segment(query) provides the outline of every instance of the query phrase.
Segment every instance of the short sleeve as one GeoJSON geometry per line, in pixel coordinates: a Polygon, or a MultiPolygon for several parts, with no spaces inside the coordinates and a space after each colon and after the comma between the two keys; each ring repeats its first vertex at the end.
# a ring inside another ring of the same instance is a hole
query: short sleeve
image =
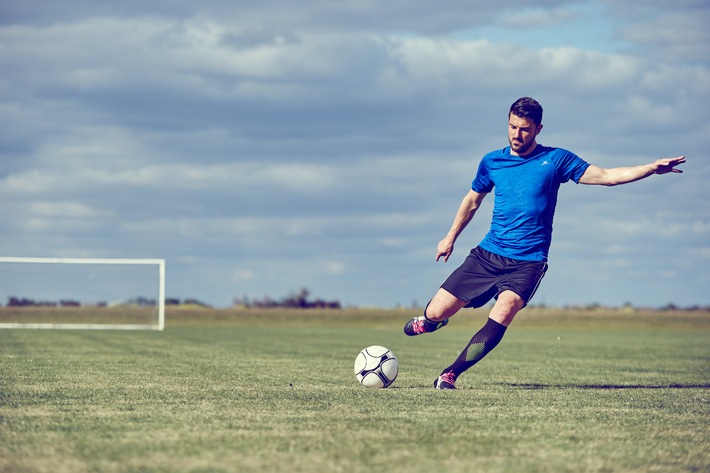
{"type": "Polygon", "coordinates": [[[560,176],[560,181],[563,183],[572,180],[577,184],[589,166],[587,162],[575,154],[569,151],[561,149],[558,149],[558,153],[555,154],[556,165],[560,176]]]}
{"type": "Polygon", "coordinates": [[[494,184],[490,177],[490,167],[491,159],[490,155],[486,155],[479,164],[478,170],[471,187],[473,191],[480,193],[488,193],[492,191],[494,184]]]}

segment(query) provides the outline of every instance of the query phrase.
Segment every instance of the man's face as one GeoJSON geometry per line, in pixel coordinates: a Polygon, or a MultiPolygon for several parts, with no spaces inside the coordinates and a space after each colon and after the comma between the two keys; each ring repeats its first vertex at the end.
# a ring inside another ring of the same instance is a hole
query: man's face
{"type": "Polygon", "coordinates": [[[519,117],[511,113],[509,116],[508,131],[508,137],[512,153],[513,155],[523,156],[533,151],[536,145],[535,139],[541,130],[543,125],[536,126],[533,120],[519,117]]]}

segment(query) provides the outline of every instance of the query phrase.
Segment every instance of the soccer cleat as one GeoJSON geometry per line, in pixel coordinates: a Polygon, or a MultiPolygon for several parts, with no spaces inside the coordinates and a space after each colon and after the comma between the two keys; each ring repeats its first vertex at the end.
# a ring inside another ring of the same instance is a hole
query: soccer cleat
{"type": "Polygon", "coordinates": [[[455,376],[453,372],[449,372],[441,375],[434,381],[434,385],[435,389],[456,389],[454,384],[455,376]]]}
{"type": "Polygon", "coordinates": [[[448,323],[448,319],[441,322],[435,322],[428,320],[424,315],[413,318],[404,325],[404,333],[409,336],[414,336],[435,331],[444,326],[448,323]]]}

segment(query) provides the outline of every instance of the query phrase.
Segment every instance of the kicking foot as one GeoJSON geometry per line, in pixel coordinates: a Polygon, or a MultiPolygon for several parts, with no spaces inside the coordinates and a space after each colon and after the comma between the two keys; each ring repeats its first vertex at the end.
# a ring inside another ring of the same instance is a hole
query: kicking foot
{"type": "Polygon", "coordinates": [[[445,373],[441,375],[435,380],[434,385],[435,389],[456,389],[454,382],[455,376],[453,372],[448,372],[450,373],[445,373]]]}
{"type": "Polygon", "coordinates": [[[424,315],[413,318],[404,325],[404,333],[409,336],[414,336],[435,331],[444,326],[448,323],[448,319],[440,322],[435,322],[428,320],[424,315]]]}

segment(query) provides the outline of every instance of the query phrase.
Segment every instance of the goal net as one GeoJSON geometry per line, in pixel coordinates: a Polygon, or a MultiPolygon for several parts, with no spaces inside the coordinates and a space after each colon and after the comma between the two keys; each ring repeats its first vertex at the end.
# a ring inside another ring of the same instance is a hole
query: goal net
{"type": "Polygon", "coordinates": [[[165,276],[165,262],[161,259],[121,259],[0,257],[0,328],[79,329],[164,330],[165,276]]]}

